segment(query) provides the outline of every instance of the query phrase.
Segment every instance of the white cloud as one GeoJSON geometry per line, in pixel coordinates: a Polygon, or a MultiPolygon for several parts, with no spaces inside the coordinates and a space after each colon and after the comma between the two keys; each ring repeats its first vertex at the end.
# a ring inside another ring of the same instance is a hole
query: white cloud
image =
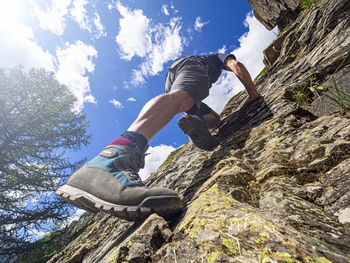
{"type": "Polygon", "coordinates": [[[133,97],[131,97],[126,100],[130,102],[135,102],[137,100],[133,97]]]}
{"type": "Polygon", "coordinates": [[[88,4],[88,1],[86,0],[74,0],[73,2],[73,6],[70,10],[70,13],[73,18],[79,25],[81,29],[86,30],[88,30],[91,34],[91,29],[89,23],[89,19],[87,13],[87,12],[84,6],[88,4]]]}
{"type": "Polygon", "coordinates": [[[172,18],[169,26],[158,25],[154,43],[148,57],[148,60],[140,66],[142,70],[144,76],[151,75],[155,75],[159,72],[163,70],[163,64],[170,60],[176,59],[181,53],[183,49],[182,39],[180,35],[180,31],[181,27],[178,22],[179,22],[179,18],[172,18]]]}
{"type": "Polygon", "coordinates": [[[167,158],[169,156],[171,152],[175,150],[175,148],[169,145],[163,145],[163,144],[158,146],[152,147],[150,146],[147,152],[151,154],[145,156],[145,167],[139,171],[139,174],[142,180],[144,180],[148,178],[152,172],[156,171],[159,167],[167,158]]]}
{"type": "Polygon", "coordinates": [[[86,30],[90,33],[93,34],[93,38],[97,39],[102,36],[106,36],[106,32],[104,32],[104,28],[100,20],[100,17],[96,11],[93,18],[93,15],[88,13],[86,6],[93,4],[87,0],[50,0],[47,5],[50,6],[45,10],[41,9],[35,2],[35,0],[30,0],[34,8],[34,14],[38,19],[40,23],[41,28],[48,30],[57,35],[62,35],[65,29],[66,25],[66,19],[69,18],[73,19],[79,26],[82,30],[86,30]]]}
{"type": "Polygon", "coordinates": [[[56,52],[58,61],[58,69],[56,75],[57,79],[63,84],[67,85],[67,86],[72,92],[76,96],[77,100],[74,110],[79,111],[82,109],[84,102],[97,103],[95,99],[90,92],[89,78],[86,75],[86,73],[94,71],[94,65],[92,61],[93,58],[97,57],[97,51],[93,46],[84,44],[82,41],[78,40],[73,44],[67,43],[65,49],[58,48],[56,52]]]}
{"type": "Polygon", "coordinates": [[[155,34],[155,40],[149,53],[145,61],[141,65],[139,69],[133,71],[131,84],[137,86],[145,83],[145,77],[151,76],[155,75],[163,70],[163,65],[170,60],[174,60],[182,53],[183,47],[182,39],[180,35],[180,31],[181,27],[177,24],[178,19],[175,18],[171,20],[170,26],[158,25],[157,30],[158,30],[155,34]]]}
{"type": "Polygon", "coordinates": [[[248,14],[244,24],[250,29],[246,34],[242,35],[239,40],[240,44],[239,48],[233,51],[233,52],[238,59],[243,62],[249,70],[253,78],[257,76],[264,67],[263,60],[263,51],[277,36],[277,28],[269,32],[252,14],[248,14]]]}
{"type": "Polygon", "coordinates": [[[132,11],[127,7],[122,5],[120,2],[117,2],[117,8],[120,13],[122,17],[119,21],[120,28],[119,33],[116,38],[116,41],[119,46],[121,53],[122,58],[127,60],[131,60],[133,56],[138,55],[136,56],[144,57],[148,52],[151,46],[151,41],[149,25],[149,19],[143,15],[143,11],[139,9],[132,11]]]}
{"type": "Polygon", "coordinates": [[[113,100],[109,100],[110,103],[114,105],[117,109],[120,109],[124,108],[123,104],[119,101],[115,99],[111,99],[113,100]]]}
{"type": "Polygon", "coordinates": [[[174,14],[177,14],[179,11],[176,9],[175,9],[174,5],[172,5],[169,7],[173,10],[174,14]]]}
{"type": "Polygon", "coordinates": [[[194,26],[195,30],[200,31],[202,31],[200,30],[204,27],[203,26],[209,23],[209,21],[205,22],[201,22],[201,18],[199,17],[197,17],[195,21],[194,26]]]}
{"type": "Polygon", "coordinates": [[[103,36],[104,36],[108,35],[104,31],[104,27],[102,23],[101,22],[99,14],[95,11],[93,18],[91,19],[92,15],[91,13],[91,17],[90,17],[87,11],[86,6],[91,3],[90,2],[86,0],[74,0],[73,2],[73,6],[70,10],[70,13],[73,19],[79,24],[80,28],[94,34],[94,38],[97,39],[103,36]]]}
{"type": "Polygon", "coordinates": [[[42,67],[48,70],[54,70],[53,60],[53,56],[46,51],[43,50],[40,46],[34,39],[33,30],[29,27],[18,23],[18,22],[9,19],[4,23],[0,23],[0,58],[0,67],[14,67],[19,65],[23,65],[27,69],[34,67],[42,67]]]}
{"type": "MultiPolygon", "coordinates": [[[[263,51],[276,37],[276,30],[269,31],[249,13],[246,18],[244,25],[249,29],[248,32],[242,35],[239,40],[240,45],[241,46],[231,52],[236,56],[237,60],[241,62],[245,65],[253,79],[257,76],[264,67],[263,60],[263,51]]],[[[223,73],[219,80],[213,85],[210,91],[210,96],[203,101],[206,103],[216,111],[221,112],[225,106],[226,102],[238,92],[244,89],[244,87],[238,79],[232,72],[223,73]]]]}
{"type": "MultiPolygon", "coordinates": [[[[132,71],[132,81],[131,79],[130,84],[134,86],[138,86],[145,83],[146,82],[142,70],[138,70],[134,69],[132,71]]],[[[124,84],[124,88],[130,88],[130,87],[127,82],[125,83],[124,84]]],[[[141,66],[142,68],[142,65],[141,66]]]]}
{"type": "Polygon", "coordinates": [[[169,12],[167,6],[168,5],[162,5],[162,13],[163,13],[167,16],[169,16],[169,12]]]}
{"type": "Polygon", "coordinates": [[[218,49],[217,53],[221,53],[225,54],[227,50],[227,49],[225,44],[222,48],[218,49]]]}
{"type": "Polygon", "coordinates": [[[48,7],[46,11],[41,10],[34,2],[34,0],[32,0],[32,3],[34,7],[35,16],[37,17],[40,23],[40,25],[43,29],[48,30],[55,34],[60,35],[62,35],[64,31],[66,24],[65,17],[68,13],[68,8],[71,3],[71,0],[51,0],[50,4],[51,4],[49,8],[48,7]]]}
{"type": "MultiPolygon", "coordinates": [[[[163,64],[176,58],[182,53],[184,40],[180,34],[181,27],[180,18],[172,18],[168,24],[161,24],[161,23],[153,25],[151,20],[144,16],[142,10],[136,10],[132,11],[118,2],[117,4],[117,8],[122,16],[120,20],[120,29],[116,39],[116,41],[121,51],[121,56],[123,59],[130,60],[135,56],[143,57],[143,61],[138,69],[134,69],[132,72],[132,79],[129,83],[133,86],[138,86],[145,83],[145,77],[152,76],[163,70],[163,64]]],[[[124,86],[129,87],[128,83],[124,86]]]]}
{"type": "Polygon", "coordinates": [[[95,13],[95,18],[93,20],[95,26],[97,31],[95,35],[95,36],[97,39],[101,37],[102,35],[103,37],[107,36],[107,34],[104,30],[104,27],[102,23],[101,22],[100,17],[98,13],[95,13]]]}

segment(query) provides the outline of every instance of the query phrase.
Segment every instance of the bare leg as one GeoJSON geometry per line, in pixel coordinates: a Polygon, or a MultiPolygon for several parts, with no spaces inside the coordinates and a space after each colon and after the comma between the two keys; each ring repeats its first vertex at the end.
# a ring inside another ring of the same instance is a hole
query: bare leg
{"type": "Polygon", "coordinates": [[[175,90],[170,92],[156,97],[151,100],[144,106],[135,122],[129,127],[128,131],[133,131],[143,135],[149,140],[158,132],[178,113],[186,111],[190,109],[194,104],[193,98],[189,96],[188,93],[182,90],[175,90]]]}

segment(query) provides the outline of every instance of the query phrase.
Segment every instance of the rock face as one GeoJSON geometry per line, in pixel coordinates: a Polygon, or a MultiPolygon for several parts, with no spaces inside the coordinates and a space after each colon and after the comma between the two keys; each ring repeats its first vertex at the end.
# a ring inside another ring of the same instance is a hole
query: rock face
{"type": "MultiPolygon", "coordinates": [[[[187,143],[174,155],[172,161],[164,165],[146,181],[149,186],[164,186],[177,190],[183,199],[184,209],[181,215],[168,222],[156,215],[151,216],[143,222],[133,224],[106,215],[95,221],[75,240],[48,262],[167,262],[171,263],[204,262],[276,262],[341,263],[350,262],[350,110],[343,110],[331,104],[333,100],[319,92],[328,88],[332,93],[333,81],[341,92],[349,94],[350,86],[350,2],[346,0],[320,0],[307,12],[301,13],[292,25],[265,51],[268,68],[255,82],[263,97],[244,108],[238,108],[247,96],[243,92],[226,107],[222,114],[222,123],[214,133],[221,145],[209,152],[197,149],[192,143],[187,143]]],[[[250,1],[256,15],[274,3],[295,11],[299,1],[250,1]]],[[[282,19],[276,14],[276,21],[282,19]]]]}
{"type": "Polygon", "coordinates": [[[266,28],[270,30],[277,25],[281,30],[292,20],[298,15],[296,10],[299,6],[301,0],[247,0],[251,6],[253,10],[254,15],[266,28]]]}

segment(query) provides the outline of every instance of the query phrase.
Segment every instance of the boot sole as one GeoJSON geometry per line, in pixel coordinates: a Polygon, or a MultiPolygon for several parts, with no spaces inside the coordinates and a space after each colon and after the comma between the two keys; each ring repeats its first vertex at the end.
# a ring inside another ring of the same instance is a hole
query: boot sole
{"type": "Polygon", "coordinates": [[[89,193],[69,185],[62,185],[55,193],[69,203],[84,210],[96,213],[102,211],[122,219],[130,221],[137,221],[146,218],[152,213],[156,213],[166,219],[169,219],[182,210],[182,203],[179,197],[175,196],[154,196],[145,198],[139,205],[133,206],[119,205],[105,201],[89,193]]]}
{"type": "Polygon", "coordinates": [[[218,145],[218,141],[212,136],[204,123],[196,118],[189,115],[188,116],[184,116],[179,119],[178,124],[182,131],[189,136],[195,145],[199,148],[206,150],[211,150],[217,146],[218,145]]]}

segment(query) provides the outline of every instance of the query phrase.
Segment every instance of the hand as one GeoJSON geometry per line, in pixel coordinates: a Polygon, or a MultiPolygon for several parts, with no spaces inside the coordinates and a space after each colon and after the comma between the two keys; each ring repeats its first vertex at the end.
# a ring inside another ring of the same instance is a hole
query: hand
{"type": "Polygon", "coordinates": [[[249,104],[261,97],[261,95],[259,94],[255,96],[252,96],[248,97],[248,98],[244,103],[241,108],[244,107],[249,104]]]}

